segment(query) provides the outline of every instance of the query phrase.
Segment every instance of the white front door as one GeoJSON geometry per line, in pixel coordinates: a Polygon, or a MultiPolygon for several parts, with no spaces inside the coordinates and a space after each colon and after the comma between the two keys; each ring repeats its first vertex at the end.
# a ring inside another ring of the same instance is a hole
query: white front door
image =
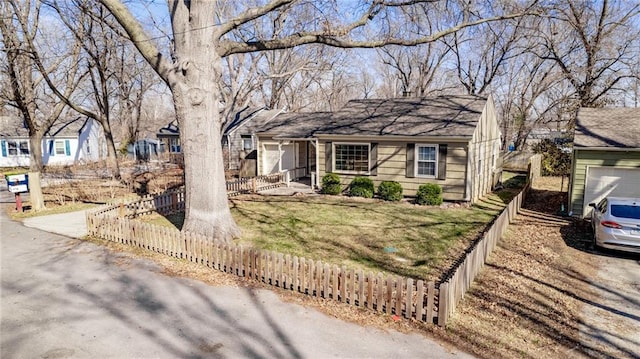
{"type": "Polygon", "coordinates": [[[286,145],[279,145],[275,142],[270,144],[263,144],[263,174],[271,174],[279,172],[280,170],[284,171],[296,168],[295,144],[291,143],[286,145]],[[282,164],[279,166],[280,159],[282,159],[282,164]],[[280,157],[280,151],[282,151],[282,157],[280,157]]]}

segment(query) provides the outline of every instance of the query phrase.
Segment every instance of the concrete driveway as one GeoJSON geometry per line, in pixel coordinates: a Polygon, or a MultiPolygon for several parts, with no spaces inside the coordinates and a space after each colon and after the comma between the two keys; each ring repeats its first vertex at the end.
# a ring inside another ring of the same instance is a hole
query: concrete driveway
{"type": "Polygon", "coordinates": [[[212,287],[196,281],[163,275],[155,263],[114,252],[92,244],[26,227],[10,220],[2,212],[0,216],[1,240],[0,358],[9,358],[317,358],[471,358],[467,354],[446,348],[422,336],[362,327],[332,318],[314,310],[282,301],[270,291],[236,287],[212,287]]]}
{"type": "Polygon", "coordinates": [[[590,284],[597,296],[584,306],[580,328],[580,335],[582,343],[588,348],[594,348],[593,357],[600,357],[602,353],[616,353],[616,358],[640,358],[640,255],[603,250],[599,250],[592,253],[599,264],[599,269],[596,277],[592,279],[590,284]]]}

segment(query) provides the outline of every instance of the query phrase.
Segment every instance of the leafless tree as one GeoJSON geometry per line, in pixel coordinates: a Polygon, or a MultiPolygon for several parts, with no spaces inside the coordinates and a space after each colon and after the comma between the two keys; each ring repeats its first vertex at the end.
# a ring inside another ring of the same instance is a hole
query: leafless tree
{"type": "Polygon", "coordinates": [[[553,7],[547,10],[547,21],[537,33],[542,45],[537,54],[542,58],[552,61],[558,66],[566,80],[574,90],[572,107],[569,125],[572,129],[576,111],[580,107],[601,107],[606,104],[615,102],[614,95],[624,91],[621,85],[627,80],[634,77],[632,67],[640,55],[638,44],[639,32],[638,22],[640,11],[640,3],[621,0],[605,0],[596,2],[576,0],[554,3],[553,7]]]}
{"type": "Polygon", "coordinates": [[[469,94],[485,94],[490,86],[501,73],[508,61],[522,54],[523,49],[518,46],[520,39],[524,36],[523,27],[524,17],[501,22],[487,23],[477,27],[466,29],[453,35],[445,40],[452,51],[456,72],[459,82],[469,94]]]}
{"type": "Polygon", "coordinates": [[[30,45],[36,42],[39,32],[41,6],[38,1],[32,2],[28,0],[12,0],[0,2],[0,32],[2,36],[2,70],[9,86],[2,91],[3,101],[18,110],[22,117],[29,133],[29,154],[30,158],[29,177],[30,202],[33,210],[38,211],[46,208],[42,191],[41,178],[43,167],[42,144],[44,137],[56,120],[60,118],[67,105],[56,98],[46,96],[43,75],[56,81],[56,75],[65,80],[58,82],[65,96],[71,97],[80,79],[77,66],[80,50],[77,43],[73,44],[67,53],[54,57],[50,64],[37,67],[33,59],[41,59],[40,50],[30,45]]]}
{"type": "Polygon", "coordinates": [[[468,17],[456,24],[436,32],[420,31],[409,37],[396,37],[396,28],[410,22],[410,17],[403,22],[387,20],[405,18],[406,10],[417,5],[428,6],[430,2],[414,1],[404,2],[376,0],[361,4],[327,1],[310,2],[291,0],[272,0],[257,6],[241,9],[225,19],[217,19],[215,13],[221,2],[168,0],[174,40],[172,56],[162,53],[127,7],[120,0],[101,0],[126,31],[134,44],[172,90],[184,151],[186,190],[186,210],[183,230],[200,233],[226,240],[239,235],[239,230],[231,215],[227,200],[221,142],[221,128],[223,121],[220,115],[219,92],[222,58],[235,54],[290,48],[307,44],[318,43],[339,48],[374,48],[386,45],[415,45],[436,41],[461,29],[493,21],[522,16],[521,12],[490,17],[468,17]],[[312,12],[312,21],[287,21],[287,31],[277,38],[257,38],[241,42],[230,36],[271,14],[288,11],[312,12]],[[351,21],[345,23],[341,14],[348,10],[352,12],[351,21]],[[375,37],[366,31],[376,31],[375,37]]]}
{"type": "Polygon", "coordinates": [[[392,46],[381,48],[378,52],[383,64],[389,67],[397,79],[396,83],[400,86],[396,90],[403,95],[424,96],[428,95],[432,92],[441,89],[435,84],[439,85],[438,80],[442,78],[441,67],[450,49],[442,45],[442,42],[434,42],[413,47],[392,46]]]}

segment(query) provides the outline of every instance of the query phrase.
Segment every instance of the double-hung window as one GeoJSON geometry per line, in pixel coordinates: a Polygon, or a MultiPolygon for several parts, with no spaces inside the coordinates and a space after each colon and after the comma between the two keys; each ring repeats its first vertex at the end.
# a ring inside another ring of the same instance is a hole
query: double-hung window
{"type": "Polygon", "coordinates": [[[65,141],[57,140],[56,139],[54,148],[55,150],[55,155],[66,155],[65,145],[65,141]]]}
{"type": "Polygon", "coordinates": [[[337,172],[360,173],[369,173],[370,153],[370,144],[361,144],[337,143],[334,146],[334,168],[337,172]]]}
{"type": "Polygon", "coordinates": [[[25,156],[29,155],[29,145],[28,140],[7,140],[6,144],[7,146],[7,151],[9,156],[25,156]]]}
{"type": "Polygon", "coordinates": [[[170,138],[169,140],[170,148],[170,152],[174,153],[178,153],[182,151],[181,150],[180,142],[179,138],[170,138]]]}
{"type": "Polygon", "coordinates": [[[415,167],[416,171],[416,177],[436,177],[438,168],[437,164],[438,150],[438,145],[431,145],[417,144],[416,147],[416,157],[415,155],[416,165],[415,167]]]}

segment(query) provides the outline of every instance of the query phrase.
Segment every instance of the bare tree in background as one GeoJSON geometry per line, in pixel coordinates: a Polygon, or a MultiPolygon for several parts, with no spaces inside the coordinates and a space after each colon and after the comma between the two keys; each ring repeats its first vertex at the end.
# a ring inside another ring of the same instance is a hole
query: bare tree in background
{"type": "Polygon", "coordinates": [[[400,93],[404,96],[408,95],[417,96],[426,96],[435,91],[441,90],[442,84],[438,80],[443,78],[441,71],[441,67],[450,50],[440,42],[434,42],[418,46],[412,47],[389,46],[377,50],[383,64],[389,67],[392,74],[394,74],[399,86],[397,90],[396,95],[400,93]]]}
{"type": "Polygon", "coordinates": [[[620,85],[626,80],[634,78],[633,67],[640,56],[640,50],[638,46],[639,30],[638,23],[640,11],[640,3],[621,0],[590,2],[577,0],[556,3],[553,8],[547,9],[549,16],[547,21],[537,33],[542,45],[538,53],[541,58],[552,61],[559,67],[565,79],[574,90],[573,100],[568,127],[573,128],[578,107],[601,107],[608,103],[614,102],[614,95],[625,91],[620,85]]]}
{"type": "Polygon", "coordinates": [[[34,60],[42,58],[40,52],[29,44],[34,44],[38,35],[40,22],[40,2],[12,0],[0,2],[0,31],[3,45],[2,70],[9,84],[8,88],[2,88],[2,96],[5,102],[19,111],[28,130],[29,136],[29,189],[31,206],[34,211],[39,211],[45,208],[41,182],[43,167],[43,139],[55,121],[59,119],[66,107],[65,103],[55,98],[45,96],[44,84],[42,76],[46,76],[59,83],[65,96],[70,97],[81,77],[78,72],[79,45],[73,43],[68,54],[59,54],[49,66],[41,66],[40,74],[34,60]],[[56,77],[65,80],[57,81],[56,77]]]}
{"type": "Polygon", "coordinates": [[[466,90],[467,94],[484,94],[499,75],[508,61],[522,54],[522,49],[518,47],[519,39],[526,34],[523,31],[523,17],[501,22],[486,23],[480,26],[466,29],[453,35],[445,40],[453,53],[455,69],[459,82],[466,90]]]}
{"type": "Polygon", "coordinates": [[[140,131],[144,126],[144,121],[147,120],[143,114],[143,106],[144,100],[153,88],[166,86],[160,80],[157,75],[129,44],[126,43],[119,46],[114,47],[113,66],[115,84],[118,88],[114,92],[118,106],[114,118],[114,123],[120,127],[121,151],[125,146],[138,140],[140,131]]]}
{"type": "Polygon", "coordinates": [[[354,11],[349,23],[344,22],[339,7],[348,5],[331,1],[313,3],[291,0],[271,0],[262,5],[243,9],[224,19],[217,19],[215,15],[220,2],[168,0],[174,39],[174,48],[171,55],[161,53],[139,22],[120,0],[101,0],[126,31],[134,44],[172,90],[184,151],[186,191],[186,210],[183,230],[195,232],[225,240],[239,235],[239,230],[231,215],[227,200],[221,141],[222,119],[219,108],[219,87],[222,59],[233,54],[290,48],[306,44],[319,43],[338,48],[374,48],[390,44],[401,45],[413,45],[432,42],[466,27],[523,15],[519,13],[463,21],[434,32],[417,32],[411,37],[394,37],[394,28],[404,22],[387,22],[392,17],[402,18],[405,10],[417,2],[411,1],[401,6],[398,2],[376,1],[348,9],[354,11]],[[236,40],[230,35],[275,12],[308,11],[314,14],[312,22],[287,21],[288,30],[282,37],[271,39],[258,38],[242,42],[236,40]],[[376,36],[368,36],[365,30],[375,28],[376,36]]]}
{"type": "MultiPolygon", "coordinates": [[[[59,14],[61,20],[73,36],[80,42],[84,56],[81,62],[85,67],[90,79],[86,99],[79,101],[66,97],[45,75],[45,78],[52,89],[66,104],[82,115],[94,119],[99,122],[102,127],[106,143],[107,151],[106,164],[111,176],[119,179],[121,176],[112,128],[112,124],[115,113],[114,106],[118,101],[114,93],[123,88],[115,80],[118,74],[118,48],[124,46],[123,39],[115,31],[116,27],[109,13],[97,3],[92,0],[80,0],[60,3],[55,0],[47,4],[59,14]],[[86,103],[90,97],[92,104],[86,103]]],[[[43,67],[37,61],[38,67],[43,67]]],[[[122,77],[121,81],[125,81],[122,77]]]]}

